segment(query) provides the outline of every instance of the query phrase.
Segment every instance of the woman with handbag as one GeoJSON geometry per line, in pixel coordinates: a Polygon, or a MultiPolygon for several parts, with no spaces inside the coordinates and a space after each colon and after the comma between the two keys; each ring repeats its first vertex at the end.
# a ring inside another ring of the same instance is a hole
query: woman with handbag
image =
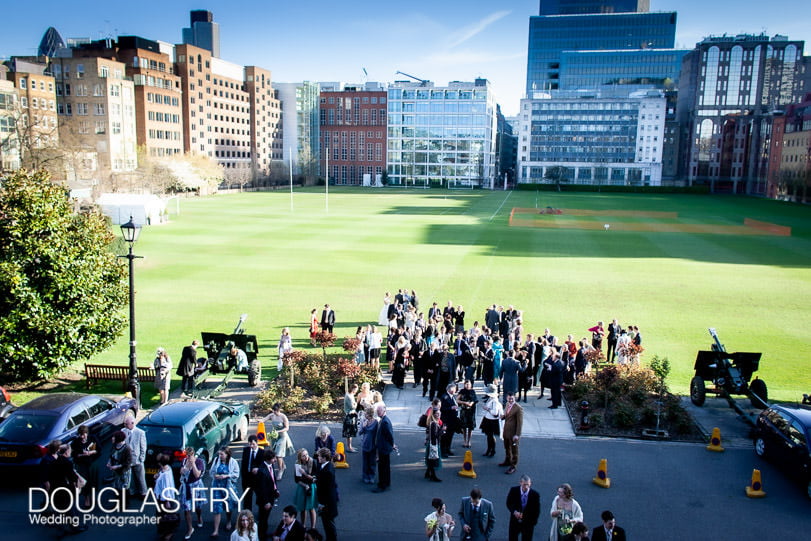
{"type": "Polygon", "coordinates": [[[440,439],[444,431],[444,427],[440,423],[441,410],[438,408],[433,408],[428,423],[426,430],[426,452],[425,459],[426,467],[425,478],[435,482],[441,482],[436,473],[436,469],[441,468],[440,443],[440,439]]]}
{"type": "Polygon", "coordinates": [[[563,539],[566,535],[570,534],[575,523],[583,521],[583,513],[581,508],[577,501],[573,499],[573,490],[569,484],[565,483],[558,487],[556,496],[553,500],[550,512],[552,523],[549,537],[550,541],[558,541],[563,539]]]}
{"type": "Polygon", "coordinates": [[[315,474],[316,470],[315,461],[310,457],[308,451],[304,448],[298,449],[295,466],[294,477],[296,485],[296,490],[294,498],[294,506],[300,511],[302,525],[306,527],[308,516],[310,520],[310,526],[314,528],[316,524],[317,517],[316,513],[317,505],[317,499],[315,487],[315,474]]]}

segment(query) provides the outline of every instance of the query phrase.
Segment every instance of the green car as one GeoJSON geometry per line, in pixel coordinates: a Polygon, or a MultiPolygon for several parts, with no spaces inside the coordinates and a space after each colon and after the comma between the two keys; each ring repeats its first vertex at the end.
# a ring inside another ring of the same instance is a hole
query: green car
{"type": "Polygon", "coordinates": [[[159,453],[164,453],[173,458],[171,464],[177,480],[182,462],[185,457],[185,448],[192,447],[208,466],[214,457],[218,449],[234,441],[244,440],[248,437],[249,415],[249,407],[244,404],[213,401],[192,400],[167,404],[158,408],[139,422],[138,426],[146,433],[147,445],[147,455],[145,461],[145,468],[148,482],[154,483],[153,475],[158,472],[157,457],[159,453]]]}

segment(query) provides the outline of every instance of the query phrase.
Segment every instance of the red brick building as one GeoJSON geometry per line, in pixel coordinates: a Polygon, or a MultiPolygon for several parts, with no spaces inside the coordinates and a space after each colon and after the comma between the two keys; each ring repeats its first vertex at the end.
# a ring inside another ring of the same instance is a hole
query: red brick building
{"type": "Polygon", "coordinates": [[[383,88],[372,90],[368,84],[366,88],[346,86],[341,89],[322,89],[320,96],[320,126],[321,148],[320,169],[323,174],[327,174],[332,184],[364,184],[364,175],[368,175],[366,181],[373,184],[382,177],[386,167],[387,115],[386,92],[383,88]],[[329,172],[326,171],[327,159],[329,153],[329,172]]]}

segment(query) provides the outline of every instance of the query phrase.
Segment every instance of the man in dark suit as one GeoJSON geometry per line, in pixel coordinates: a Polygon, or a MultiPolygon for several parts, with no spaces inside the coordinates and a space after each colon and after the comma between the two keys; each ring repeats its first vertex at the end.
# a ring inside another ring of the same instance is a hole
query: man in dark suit
{"type": "Polygon", "coordinates": [[[182,377],[181,391],[185,394],[191,394],[193,390],[197,364],[196,359],[197,355],[196,350],[199,344],[199,340],[194,339],[191,344],[183,348],[177,371],[177,375],[182,377]]]}
{"type": "Polygon", "coordinates": [[[632,340],[633,344],[637,346],[641,346],[642,340],[641,334],[637,326],[633,326],[634,332],[634,336],[632,340]]]}
{"type": "Polygon", "coordinates": [[[378,403],[376,407],[376,412],[379,418],[376,439],[376,444],[378,456],[378,485],[372,492],[382,492],[390,488],[391,482],[390,455],[397,447],[394,442],[393,427],[391,421],[386,415],[386,406],[382,403],[378,403]]]}
{"type": "Polygon", "coordinates": [[[515,394],[518,390],[518,374],[521,367],[514,357],[514,352],[510,349],[507,353],[507,357],[502,361],[499,375],[504,393],[504,398],[503,402],[506,403],[506,398],[508,394],[515,394]]]}
{"type": "Polygon", "coordinates": [[[244,447],[242,456],[241,465],[242,488],[245,493],[245,497],[242,504],[244,509],[250,509],[252,505],[258,478],[258,469],[263,461],[263,452],[259,447],[256,435],[250,435],[248,438],[248,446],[244,447]]]}
{"type": "Polygon", "coordinates": [[[531,541],[540,513],[540,497],[538,492],[531,488],[531,478],[527,475],[522,475],[518,486],[511,488],[508,493],[506,503],[510,516],[508,536],[509,541],[518,541],[519,537],[524,541],[531,541]]]}
{"type": "Polygon", "coordinates": [[[321,324],[322,330],[332,333],[335,322],[335,312],[331,308],[329,304],[325,304],[322,313],[321,320],[321,324]]]}
{"type": "Polygon", "coordinates": [[[257,481],[255,489],[258,509],[257,528],[260,541],[267,541],[268,521],[273,505],[279,494],[277,488],[275,477],[273,470],[273,464],[275,460],[275,454],[271,449],[267,449],[262,452],[262,463],[258,464],[257,481]]]}
{"type": "Polygon", "coordinates": [[[318,462],[318,468],[316,476],[316,494],[319,512],[327,541],[337,541],[337,535],[335,519],[338,515],[338,495],[337,486],[335,478],[335,469],[332,463],[332,453],[330,449],[326,448],[320,448],[316,455],[318,462]]]}
{"type": "Polygon", "coordinates": [[[514,393],[507,393],[507,403],[502,418],[504,420],[502,434],[505,451],[505,460],[498,466],[509,466],[505,473],[510,474],[515,473],[519,457],[519,444],[522,431],[523,421],[523,410],[520,405],[516,403],[514,393]]]}
{"type": "Polygon", "coordinates": [[[496,309],[496,305],[494,304],[486,310],[485,321],[486,326],[490,329],[492,333],[497,333],[500,319],[500,316],[496,309]]]}
{"type": "Polygon", "coordinates": [[[550,386],[552,405],[548,407],[551,409],[556,409],[561,406],[562,402],[561,386],[563,385],[563,378],[566,365],[562,357],[555,352],[553,356],[550,373],[550,386]]]}
{"type": "Polygon", "coordinates": [[[495,522],[495,518],[492,503],[488,500],[483,498],[480,488],[473,488],[470,493],[471,496],[462,498],[461,506],[458,515],[462,529],[462,538],[472,541],[489,541],[492,535],[495,522]]]}
{"type": "Polygon", "coordinates": [[[592,541],[626,541],[627,539],[624,529],[616,525],[616,521],[614,515],[610,510],[602,511],[601,518],[604,523],[600,526],[594,528],[592,532],[592,541]]]}
{"type": "Polygon", "coordinates": [[[304,537],[305,529],[301,523],[297,520],[297,511],[296,507],[292,505],[287,505],[282,511],[282,518],[276,529],[273,533],[273,541],[304,541],[304,537]]]}
{"type": "Polygon", "coordinates": [[[617,319],[613,319],[611,323],[608,326],[606,359],[609,363],[614,361],[616,350],[617,340],[618,340],[621,327],[618,323],[617,319]]]}
{"type": "Polygon", "coordinates": [[[428,311],[428,321],[432,324],[437,315],[441,314],[441,312],[436,302],[433,302],[432,306],[428,311]]]}
{"type": "Polygon", "coordinates": [[[451,450],[452,442],[454,435],[459,425],[459,421],[458,412],[459,408],[456,399],[456,393],[457,387],[455,383],[451,383],[447,385],[446,390],[441,397],[441,420],[445,430],[440,438],[440,452],[443,458],[447,458],[454,455],[451,450]]]}

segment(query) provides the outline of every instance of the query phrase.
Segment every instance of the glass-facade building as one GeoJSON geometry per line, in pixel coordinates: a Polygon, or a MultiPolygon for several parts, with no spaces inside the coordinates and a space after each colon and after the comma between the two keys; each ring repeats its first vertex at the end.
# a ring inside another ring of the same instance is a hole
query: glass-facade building
{"type": "Polygon", "coordinates": [[[644,12],[649,11],[649,0],[540,0],[540,4],[539,15],[603,13],[632,12],[644,12]]]}
{"type": "Polygon", "coordinates": [[[624,13],[536,16],[530,17],[526,92],[529,97],[535,91],[569,89],[560,82],[564,74],[562,68],[562,55],[564,51],[603,51],[657,49],[673,49],[675,41],[676,12],[655,13],[624,13]]]}
{"type": "Polygon", "coordinates": [[[496,172],[496,105],[492,90],[487,79],[477,79],[473,82],[452,82],[446,87],[436,87],[431,83],[395,82],[388,87],[388,100],[387,171],[389,184],[405,185],[491,186],[496,172]]]}
{"type": "Polygon", "coordinates": [[[678,86],[678,79],[683,58],[690,50],[664,49],[640,49],[634,50],[568,51],[560,52],[560,87],[566,89],[596,89],[607,86],[623,87],[628,91],[644,88],[669,88],[678,86]]]}
{"type": "Polygon", "coordinates": [[[666,110],[665,94],[660,90],[636,91],[624,97],[608,97],[595,93],[587,94],[561,91],[542,99],[524,99],[521,103],[519,127],[519,183],[543,183],[556,182],[558,174],[563,182],[583,184],[660,185],[662,174],[662,156],[666,110]]]}
{"type": "Polygon", "coordinates": [[[274,87],[277,91],[281,105],[283,122],[283,161],[289,165],[292,159],[293,174],[303,175],[312,180],[320,174],[318,160],[320,154],[319,101],[320,88],[318,83],[305,81],[300,83],[274,83],[274,87]]]}

